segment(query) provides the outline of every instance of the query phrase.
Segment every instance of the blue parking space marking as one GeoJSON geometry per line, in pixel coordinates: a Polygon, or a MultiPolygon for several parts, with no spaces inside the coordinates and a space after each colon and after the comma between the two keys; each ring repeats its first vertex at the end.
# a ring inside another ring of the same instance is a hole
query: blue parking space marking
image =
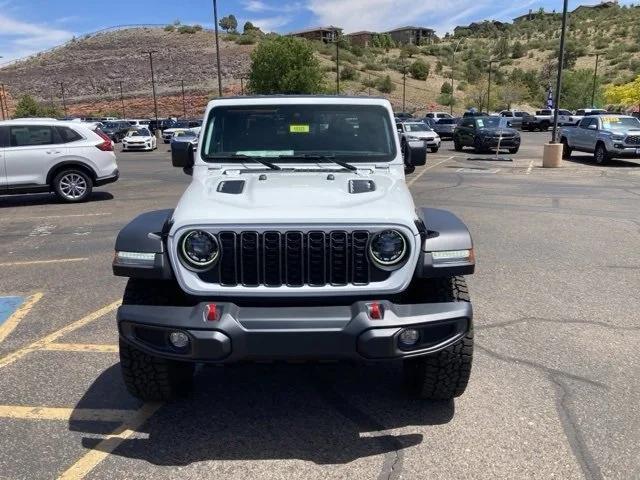
{"type": "Polygon", "coordinates": [[[13,313],[24,303],[25,299],[22,297],[13,296],[11,297],[0,297],[0,325],[2,325],[6,320],[10,318],[13,313]]]}

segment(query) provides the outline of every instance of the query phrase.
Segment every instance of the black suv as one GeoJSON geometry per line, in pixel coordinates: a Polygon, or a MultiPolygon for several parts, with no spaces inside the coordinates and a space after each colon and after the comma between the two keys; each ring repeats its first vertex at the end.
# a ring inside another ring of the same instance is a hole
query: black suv
{"type": "Polygon", "coordinates": [[[519,132],[512,127],[506,118],[500,117],[487,116],[485,117],[471,117],[463,118],[454,130],[453,135],[454,147],[456,151],[462,151],[463,147],[468,146],[473,147],[477,153],[485,152],[491,149],[507,149],[510,153],[514,154],[518,152],[520,146],[521,140],[519,132]]]}
{"type": "Polygon", "coordinates": [[[103,123],[102,132],[106,134],[114,143],[119,143],[126,135],[128,131],[132,128],[130,123],[126,121],[109,121],[103,123]]]}

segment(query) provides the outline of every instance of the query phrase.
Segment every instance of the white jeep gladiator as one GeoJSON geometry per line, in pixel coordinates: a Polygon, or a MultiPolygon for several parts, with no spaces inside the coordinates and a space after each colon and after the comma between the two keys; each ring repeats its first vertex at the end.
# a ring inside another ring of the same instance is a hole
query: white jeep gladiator
{"type": "Polygon", "coordinates": [[[185,392],[193,385],[194,364],[251,361],[352,361],[373,362],[401,360],[408,389],[424,399],[450,399],[464,393],[471,370],[473,343],[472,310],[463,274],[473,274],[475,263],[471,236],[462,221],[447,211],[415,206],[405,180],[404,167],[426,164],[425,143],[408,141],[403,159],[390,103],[386,99],[334,96],[267,96],[216,99],[208,104],[199,145],[179,141],[172,145],[172,163],[192,176],[192,181],[175,209],[148,212],[136,218],[118,234],[113,269],[116,275],[130,277],[118,315],[121,366],[126,386],[133,395],[146,400],[167,399],[185,392]]]}

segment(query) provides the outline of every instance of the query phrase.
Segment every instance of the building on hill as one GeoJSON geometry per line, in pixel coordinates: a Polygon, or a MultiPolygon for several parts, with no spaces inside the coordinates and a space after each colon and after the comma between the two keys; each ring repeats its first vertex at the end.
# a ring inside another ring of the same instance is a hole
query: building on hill
{"type": "Polygon", "coordinates": [[[405,26],[385,32],[390,35],[393,40],[396,44],[405,44],[424,45],[433,43],[437,41],[437,37],[433,29],[423,27],[405,26]]]}
{"type": "Polygon", "coordinates": [[[598,10],[610,8],[615,7],[620,7],[617,0],[610,1],[606,1],[602,0],[601,3],[593,5],[580,5],[570,13],[576,13],[582,11],[598,10]]]}
{"type": "Polygon", "coordinates": [[[304,38],[308,40],[320,41],[327,43],[335,42],[342,34],[342,28],[331,26],[325,27],[317,27],[289,33],[287,36],[292,36],[304,38]]]}
{"type": "Polygon", "coordinates": [[[360,31],[351,33],[345,35],[350,40],[351,44],[366,47],[370,46],[372,43],[374,35],[376,35],[376,32],[366,31],[360,31]]]}
{"type": "Polygon", "coordinates": [[[464,26],[458,26],[454,28],[454,36],[464,36],[472,34],[492,32],[505,30],[509,24],[508,23],[492,20],[486,20],[481,22],[474,22],[468,25],[464,26]]]}
{"type": "Polygon", "coordinates": [[[519,23],[525,21],[531,21],[537,18],[552,18],[557,16],[560,17],[561,15],[554,10],[551,12],[544,12],[543,10],[534,12],[531,8],[528,13],[520,16],[513,19],[513,23],[519,23]]]}

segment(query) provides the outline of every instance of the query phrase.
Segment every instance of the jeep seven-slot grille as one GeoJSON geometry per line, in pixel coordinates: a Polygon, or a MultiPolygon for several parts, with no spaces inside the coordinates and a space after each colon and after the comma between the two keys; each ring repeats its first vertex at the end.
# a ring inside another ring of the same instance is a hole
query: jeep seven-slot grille
{"type": "Polygon", "coordinates": [[[262,285],[270,287],[300,287],[304,285],[315,286],[365,285],[388,278],[389,272],[380,270],[370,263],[367,251],[370,235],[369,231],[355,231],[351,232],[336,230],[327,232],[321,231],[291,231],[281,232],[275,231],[257,232],[253,231],[233,232],[224,231],[217,234],[221,250],[221,256],[216,268],[198,274],[203,280],[225,286],[235,286],[256,287],[262,285]]]}

